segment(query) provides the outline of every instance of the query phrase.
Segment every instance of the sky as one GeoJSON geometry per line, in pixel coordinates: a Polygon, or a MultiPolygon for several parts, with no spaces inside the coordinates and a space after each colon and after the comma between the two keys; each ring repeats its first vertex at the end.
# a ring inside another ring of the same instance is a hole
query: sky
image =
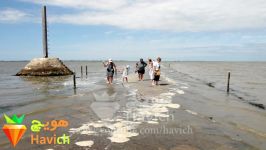
{"type": "Polygon", "coordinates": [[[49,57],[58,57],[64,60],[105,60],[109,58],[116,60],[136,60],[140,58],[155,58],[159,56],[164,60],[187,61],[266,61],[266,0],[146,0],[0,0],[0,60],[30,60],[37,57],[42,57],[42,39],[41,12],[43,4],[47,6],[48,28],[48,39],[49,57]]]}

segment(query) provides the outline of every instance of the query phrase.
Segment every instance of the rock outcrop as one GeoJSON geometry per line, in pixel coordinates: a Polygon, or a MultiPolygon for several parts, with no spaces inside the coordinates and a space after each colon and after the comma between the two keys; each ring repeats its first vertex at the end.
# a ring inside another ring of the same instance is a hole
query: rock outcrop
{"type": "Polygon", "coordinates": [[[29,62],[23,69],[16,74],[16,76],[57,76],[72,75],[73,73],[68,67],[64,65],[62,61],[58,58],[35,58],[29,62]]]}

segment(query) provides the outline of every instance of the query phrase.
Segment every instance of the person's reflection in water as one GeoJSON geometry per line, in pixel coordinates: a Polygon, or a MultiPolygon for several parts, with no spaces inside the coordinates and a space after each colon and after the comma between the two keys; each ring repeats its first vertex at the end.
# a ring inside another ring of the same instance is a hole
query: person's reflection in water
{"type": "Polygon", "coordinates": [[[107,90],[107,94],[110,96],[114,95],[116,92],[114,87],[112,86],[110,87],[108,87],[107,90]]]}

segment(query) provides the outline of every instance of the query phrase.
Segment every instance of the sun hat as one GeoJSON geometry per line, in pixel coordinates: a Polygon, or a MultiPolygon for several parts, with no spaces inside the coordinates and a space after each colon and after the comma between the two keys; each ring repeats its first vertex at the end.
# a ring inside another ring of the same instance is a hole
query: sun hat
{"type": "Polygon", "coordinates": [[[110,63],[113,62],[111,58],[109,60],[110,63]]]}

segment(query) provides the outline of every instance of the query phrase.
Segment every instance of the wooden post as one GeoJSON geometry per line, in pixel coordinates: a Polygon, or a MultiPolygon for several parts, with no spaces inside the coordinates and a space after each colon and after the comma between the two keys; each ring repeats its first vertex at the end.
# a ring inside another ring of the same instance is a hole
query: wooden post
{"type": "Polygon", "coordinates": [[[43,40],[43,56],[44,58],[48,58],[48,50],[47,35],[47,19],[46,10],[46,6],[43,6],[42,13],[42,24],[43,40]]]}
{"type": "Polygon", "coordinates": [[[83,75],[83,67],[81,65],[81,78],[83,75]]]}
{"type": "Polygon", "coordinates": [[[76,89],[76,73],[74,71],[73,76],[73,81],[74,89],[76,89]]]}
{"type": "Polygon", "coordinates": [[[86,66],[86,77],[88,75],[87,64],[86,66]]]}
{"type": "Polygon", "coordinates": [[[230,89],[230,72],[228,72],[227,87],[227,93],[229,93],[230,89]]]}

